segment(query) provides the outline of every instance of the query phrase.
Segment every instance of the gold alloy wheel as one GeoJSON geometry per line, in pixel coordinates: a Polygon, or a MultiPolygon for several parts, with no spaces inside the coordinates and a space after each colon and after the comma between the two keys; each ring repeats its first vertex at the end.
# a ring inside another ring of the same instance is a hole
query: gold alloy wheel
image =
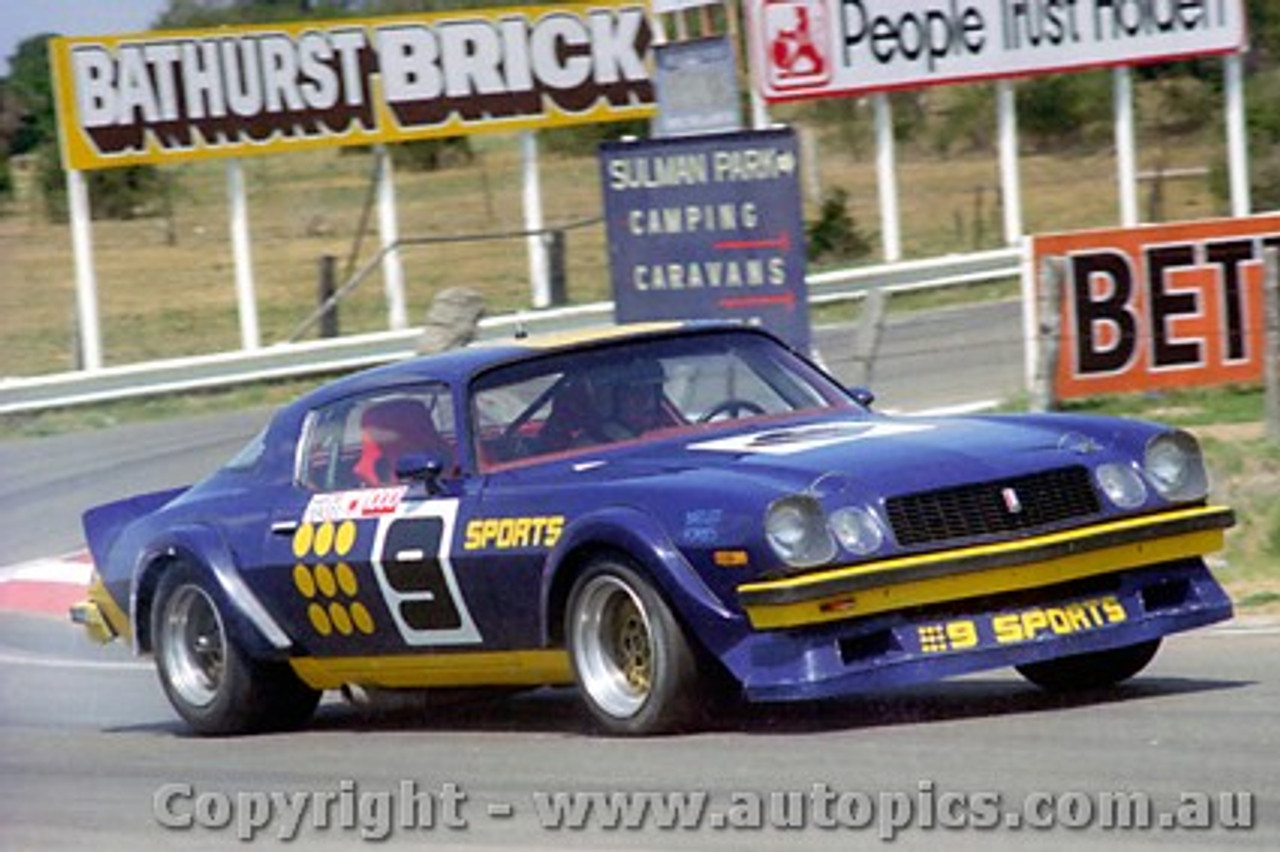
{"type": "Polygon", "coordinates": [[[640,710],[652,691],[654,676],[653,632],[648,612],[640,598],[626,582],[612,574],[603,574],[592,579],[582,591],[574,622],[574,650],[582,686],[601,709],[615,718],[630,718],[640,710]]]}

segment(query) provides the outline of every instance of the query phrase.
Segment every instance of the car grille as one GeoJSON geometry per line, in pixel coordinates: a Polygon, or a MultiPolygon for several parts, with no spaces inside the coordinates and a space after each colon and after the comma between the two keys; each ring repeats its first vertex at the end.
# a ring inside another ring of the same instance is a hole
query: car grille
{"type": "Polygon", "coordinates": [[[1030,529],[1097,513],[1100,506],[1086,467],[1074,466],[1014,478],[947,488],[890,498],[885,505],[899,546],[907,547],[1030,529]]]}

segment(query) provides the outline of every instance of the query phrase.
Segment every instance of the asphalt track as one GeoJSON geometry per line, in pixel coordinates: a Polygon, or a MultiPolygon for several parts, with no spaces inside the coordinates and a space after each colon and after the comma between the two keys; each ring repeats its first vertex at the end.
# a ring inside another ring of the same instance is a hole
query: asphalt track
{"type": "MultiPolygon", "coordinates": [[[[759,707],[736,710],[703,734],[639,741],[595,737],[571,690],[541,691],[494,702],[368,714],[337,701],[325,702],[313,727],[294,734],[215,740],[190,737],[165,703],[151,668],[119,647],[98,648],[58,618],[0,611],[0,850],[226,849],[247,846],[237,835],[255,832],[252,847],[274,845],[290,830],[287,810],[276,802],[308,803],[295,848],[348,848],[368,842],[405,848],[532,849],[875,849],[1175,849],[1280,848],[1280,627],[1249,622],[1172,638],[1146,674],[1120,689],[1065,698],[1045,695],[1005,672],[818,705],[759,707]],[[645,828],[607,828],[606,812],[595,811],[586,829],[555,828],[537,808],[558,793],[593,793],[643,794],[707,795],[708,810],[682,828],[662,828],[655,809],[641,815],[645,828]],[[1150,828],[1104,827],[1117,793],[1149,805],[1150,828]],[[1253,828],[1200,827],[1219,818],[1248,819],[1253,828]],[[187,818],[196,826],[166,828],[187,818]]],[[[124,493],[181,484],[226,457],[263,421],[266,412],[245,412],[181,423],[121,427],[83,435],[0,444],[0,530],[8,545],[3,564],[80,547],[75,518],[83,507],[124,493]]],[[[957,405],[1011,393],[1021,382],[1020,348],[1010,336],[1008,306],[951,311],[890,329],[877,388],[885,408],[957,405]],[[967,342],[939,355],[939,343],[970,334],[967,342]]],[[[840,374],[843,331],[821,341],[827,362],[840,374]]]]}

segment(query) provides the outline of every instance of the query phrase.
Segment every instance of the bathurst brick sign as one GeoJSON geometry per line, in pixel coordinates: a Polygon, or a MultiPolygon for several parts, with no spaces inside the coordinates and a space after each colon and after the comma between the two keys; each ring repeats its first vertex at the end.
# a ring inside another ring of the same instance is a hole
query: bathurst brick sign
{"type": "Polygon", "coordinates": [[[601,3],[590,6],[522,7],[442,14],[150,33],[120,37],[57,38],[51,44],[65,163],[71,168],[88,169],[216,156],[237,156],[333,145],[367,144],[486,131],[510,130],[651,116],[655,99],[647,65],[651,42],[644,3],[601,3]]]}

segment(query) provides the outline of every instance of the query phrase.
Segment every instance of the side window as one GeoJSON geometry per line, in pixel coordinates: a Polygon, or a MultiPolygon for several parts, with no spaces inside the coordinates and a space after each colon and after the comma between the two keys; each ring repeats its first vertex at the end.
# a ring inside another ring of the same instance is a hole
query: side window
{"type": "Polygon", "coordinates": [[[473,397],[476,449],[482,468],[486,469],[492,465],[538,454],[540,448],[536,438],[543,433],[554,404],[552,394],[566,382],[564,374],[557,371],[525,377],[510,383],[480,390],[473,397]]]}
{"type": "Polygon", "coordinates": [[[454,465],[456,441],[454,409],[448,389],[445,385],[431,384],[348,398],[313,411],[308,420],[303,447],[298,456],[297,480],[302,487],[314,491],[330,491],[397,485],[396,465],[407,454],[424,454],[437,456],[448,470],[454,465]]]}

